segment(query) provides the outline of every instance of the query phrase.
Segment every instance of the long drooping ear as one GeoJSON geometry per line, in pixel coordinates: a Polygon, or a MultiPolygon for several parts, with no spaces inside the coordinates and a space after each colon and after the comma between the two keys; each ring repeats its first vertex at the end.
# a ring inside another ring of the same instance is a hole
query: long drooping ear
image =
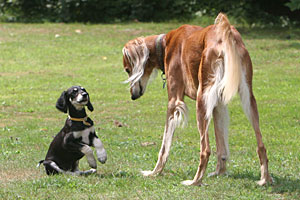
{"type": "Polygon", "coordinates": [[[146,64],[149,58],[150,51],[149,50],[146,44],[145,39],[144,37],[140,37],[135,39],[128,42],[125,46],[122,51],[123,52],[123,56],[126,57],[128,61],[132,68],[132,74],[129,78],[129,79],[124,82],[127,83],[131,82],[131,87],[143,76],[146,64]]]}
{"type": "Polygon", "coordinates": [[[56,103],[56,108],[62,112],[67,113],[67,101],[66,97],[67,99],[66,95],[67,93],[65,90],[58,99],[56,103]]]}
{"type": "Polygon", "coordinates": [[[90,99],[87,104],[88,109],[92,112],[94,110],[93,106],[90,101],[90,99]]]}

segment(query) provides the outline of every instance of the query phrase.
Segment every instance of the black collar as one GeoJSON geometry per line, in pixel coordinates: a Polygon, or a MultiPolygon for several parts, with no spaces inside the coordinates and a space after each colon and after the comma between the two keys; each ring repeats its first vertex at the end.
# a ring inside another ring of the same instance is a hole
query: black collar
{"type": "Polygon", "coordinates": [[[163,39],[166,34],[160,34],[157,38],[155,42],[156,56],[157,56],[160,68],[161,69],[163,74],[165,74],[164,59],[164,51],[163,44],[162,46],[163,39]]]}

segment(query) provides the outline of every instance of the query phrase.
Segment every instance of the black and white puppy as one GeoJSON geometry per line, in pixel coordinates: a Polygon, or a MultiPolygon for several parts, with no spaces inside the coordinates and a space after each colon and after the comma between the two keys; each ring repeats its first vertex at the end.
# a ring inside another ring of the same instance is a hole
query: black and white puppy
{"type": "Polygon", "coordinates": [[[56,108],[61,111],[69,114],[64,126],[61,130],[55,137],[50,145],[48,152],[45,159],[39,162],[39,166],[42,162],[48,175],[63,173],[77,175],[96,173],[97,163],[91,146],[95,147],[98,160],[102,163],[106,163],[107,156],[106,152],[101,141],[96,135],[92,120],[87,115],[85,109],[85,105],[90,111],[94,111],[87,91],[82,87],[78,86],[74,86],[63,92],[57,101],[56,108]],[[89,164],[92,169],[85,171],[79,171],[78,167],[79,161],[83,156],[86,156],[89,164]]]}

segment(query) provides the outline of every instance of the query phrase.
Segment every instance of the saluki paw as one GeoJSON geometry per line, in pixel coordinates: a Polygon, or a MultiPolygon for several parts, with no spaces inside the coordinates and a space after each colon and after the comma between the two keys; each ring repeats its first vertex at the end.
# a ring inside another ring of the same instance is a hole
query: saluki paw
{"type": "Polygon", "coordinates": [[[226,175],[226,172],[220,172],[214,171],[216,172],[209,173],[208,176],[209,177],[219,176],[222,175],[226,175]]]}
{"type": "Polygon", "coordinates": [[[195,182],[194,180],[184,180],[186,181],[182,181],[181,184],[188,186],[201,186],[206,185],[204,184],[200,181],[195,182]]]}
{"type": "Polygon", "coordinates": [[[154,175],[153,171],[141,171],[142,175],[146,177],[150,176],[154,176],[155,174],[154,175]]]}
{"type": "Polygon", "coordinates": [[[261,186],[263,186],[269,183],[270,184],[272,184],[274,182],[272,177],[268,176],[270,177],[262,179],[259,181],[257,181],[257,184],[261,186]]]}
{"type": "Polygon", "coordinates": [[[219,173],[217,172],[213,172],[211,173],[210,174],[209,172],[208,177],[214,177],[219,175],[219,173]]]}

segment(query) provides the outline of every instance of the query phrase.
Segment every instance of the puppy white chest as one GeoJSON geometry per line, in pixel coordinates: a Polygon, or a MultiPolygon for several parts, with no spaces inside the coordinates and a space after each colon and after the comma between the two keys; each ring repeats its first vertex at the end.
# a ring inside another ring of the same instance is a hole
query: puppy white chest
{"type": "Polygon", "coordinates": [[[93,126],[88,128],[87,128],[81,131],[74,131],[73,134],[76,139],[82,137],[82,142],[86,144],[89,144],[89,136],[91,132],[95,132],[95,130],[93,126]]]}

